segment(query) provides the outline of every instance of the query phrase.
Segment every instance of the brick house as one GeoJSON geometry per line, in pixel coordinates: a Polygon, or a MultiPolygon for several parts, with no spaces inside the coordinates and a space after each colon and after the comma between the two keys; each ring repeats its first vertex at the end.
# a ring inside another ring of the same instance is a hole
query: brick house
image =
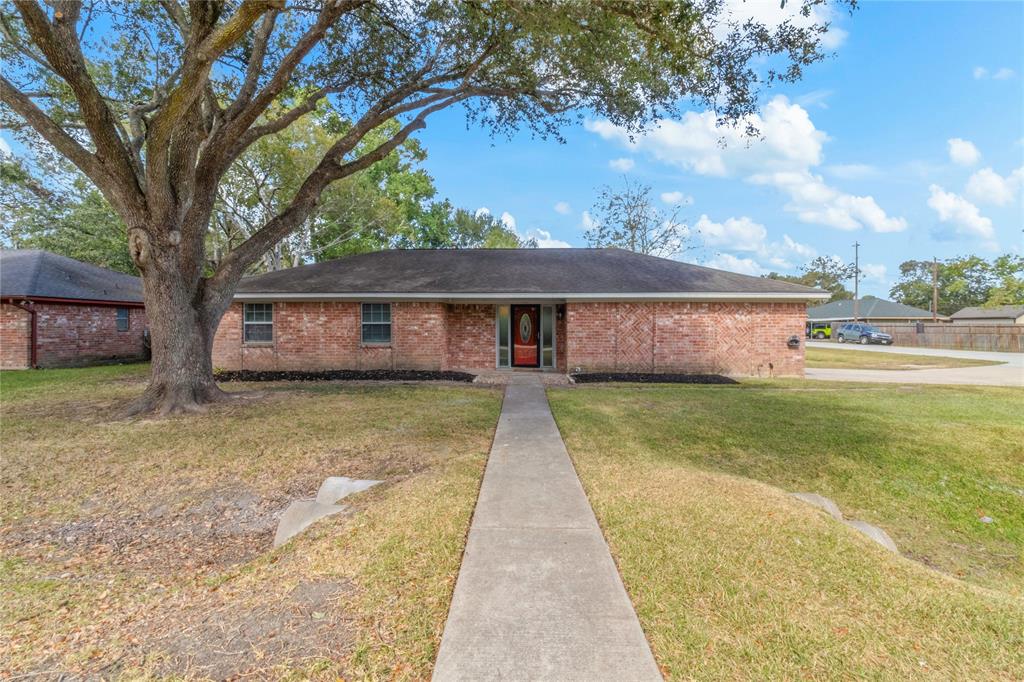
{"type": "Polygon", "coordinates": [[[736,274],[616,249],[483,249],[479,250],[395,250],[365,254],[244,278],[216,333],[213,354],[215,368],[231,370],[416,369],[485,372],[523,368],[563,372],[600,371],[720,373],[732,375],[802,375],[804,367],[803,335],[807,303],[829,298],[826,292],[785,282],[736,274]]]}
{"type": "Polygon", "coordinates": [[[147,323],[140,279],[41,250],[0,250],[0,369],[21,369],[33,367],[65,367],[119,360],[145,358],[144,333],[147,323]]]}

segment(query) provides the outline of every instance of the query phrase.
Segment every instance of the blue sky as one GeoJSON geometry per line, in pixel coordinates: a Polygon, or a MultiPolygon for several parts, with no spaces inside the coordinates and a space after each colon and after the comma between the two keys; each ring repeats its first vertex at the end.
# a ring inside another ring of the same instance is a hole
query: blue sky
{"type": "MultiPolygon", "coordinates": [[[[836,56],[810,68],[800,83],[766,92],[761,127],[765,140],[748,146],[739,140],[722,150],[707,142],[721,135],[699,109],[630,144],[607,123],[593,120],[565,131],[566,143],[533,139],[524,133],[507,140],[467,126],[460,111],[441,112],[420,135],[429,155],[426,165],[442,195],[468,208],[486,207],[495,215],[509,214],[520,234],[541,237],[542,243],[584,246],[584,211],[592,206],[598,186],[621,184],[625,167],[630,178],[652,185],[655,195],[674,193],[693,200],[682,210],[688,224],[701,226],[700,247],[682,258],[753,274],[772,270],[792,272],[814,255],[839,255],[852,261],[854,241],[860,241],[864,293],[886,296],[902,261],[975,253],[985,256],[1022,251],[1022,198],[1024,191],[1024,3],[866,3],[852,16],[835,16],[830,41],[836,56]]],[[[772,1],[754,11],[774,12],[780,3],[772,1]]]]}
{"type": "MultiPolygon", "coordinates": [[[[434,176],[440,196],[469,209],[486,208],[544,246],[583,246],[588,211],[602,185],[622,185],[624,175],[652,186],[655,196],[684,203],[681,218],[699,232],[683,259],[749,274],[793,273],[815,255],[836,255],[852,261],[854,240],[861,242],[862,292],[886,297],[903,260],[1024,252],[1024,2],[873,2],[868,0],[852,15],[832,14],[833,29],[825,40],[836,55],[808,69],[802,82],[765,92],[758,124],[764,139],[751,142],[714,128],[712,115],[697,109],[663,123],[632,143],[606,122],[592,118],[564,131],[566,144],[521,133],[508,140],[467,124],[461,109],[435,113],[419,136],[429,155],[424,167],[434,176]],[[732,140],[724,150],[715,143],[724,134],[732,140]]],[[[768,23],[780,20],[783,11],[777,0],[725,0],[768,23]]]]}

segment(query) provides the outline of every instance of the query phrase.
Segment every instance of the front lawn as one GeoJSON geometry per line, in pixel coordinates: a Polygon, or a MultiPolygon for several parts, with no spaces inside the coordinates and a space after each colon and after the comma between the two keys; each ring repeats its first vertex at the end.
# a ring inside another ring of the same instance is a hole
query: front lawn
{"type": "Polygon", "coordinates": [[[983,360],[883,352],[864,351],[853,349],[807,347],[805,351],[806,363],[807,368],[879,369],[890,370],[925,369],[956,368],[1003,364],[998,362],[983,360]]]}
{"type": "Polygon", "coordinates": [[[750,382],[737,386],[603,386],[548,390],[554,414],[660,664],[672,678],[848,678],[1021,679],[1024,668],[1024,423],[1020,420],[1021,392],[1016,389],[857,385],[833,388],[794,381],[778,383],[750,382]],[[884,527],[911,560],[893,555],[815,509],[789,497],[785,491],[811,491],[833,498],[846,514],[884,527]]]}
{"type": "Polygon", "coordinates": [[[6,373],[0,374],[0,438],[3,446],[0,588],[0,676],[48,671],[88,676],[280,677],[421,679],[430,675],[501,399],[497,390],[446,385],[262,384],[229,386],[247,396],[202,415],[160,420],[110,421],[111,408],[141,390],[145,365],[6,373]],[[325,519],[277,551],[269,549],[279,512],[293,499],[312,496],[328,474],[385,480],[384,484],[345,501],[352,512],[325,519]]]}

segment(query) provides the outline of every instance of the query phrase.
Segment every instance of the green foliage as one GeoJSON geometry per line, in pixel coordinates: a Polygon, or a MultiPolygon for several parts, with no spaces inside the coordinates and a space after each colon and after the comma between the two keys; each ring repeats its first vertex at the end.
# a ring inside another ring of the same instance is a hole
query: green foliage
{"type": "Polygon", "coordinates": [[[800,275],[783,275],[773,272],[766,275],[767,278],[799,284],[822,289],[832,293],[828,302],[853,299],[853,293],[846,288],[845,282],[852,280],[855,274],[855,268],[853,264],[847,264],[834,257],[819,256],[802,267],[800,275]]]}
{"type": "MultiPolygon", "coordinates": [[[[1006,253],[990,262],[978,256],[968,256],[953,258],[938,262],[938,312],[942,315],[949,315],[965,307],[1016,304],[1024,304],[1024,257],[1006,253]]],[[[900,278],[890,291],[890,295],[895,301],[924,309],[931,309],[933,292],[933,261],[908,260],[900,264],[900,278]]]]}
{"type": "Polygon", "coordinates": [[[399,246],[413,248],[516,248],[536,246],[536,242],[532,240],[523,240],[512,230],[508,228],[498,219],[486,212],[471,213],[467,210],[454,208],[448,200],[434,202],[424,211],[415,220],[409,233],[400,240],[399,246]]]}
{"type": "MultiPolygon", "coordinates": [[[[786,22],[773,26],[723,15],[721,3],[647,1],[600,3],[587,1],[478,3],[420,0],[407,2],[201,3],[69,4],[60,10],[30,1],[0,8],[3,31],[0,54],[6,68],[0,123],[24,143],[70,159],[97,184],[124,220],[155,220],[143,228],[155,235],[173,231],[203,241],[213,267],[260,229],[273,224],[238,261],[249,265],[271,248],[261,267],[277,267],[314,246],[334,253],[382,247],[385,243],[513,243],[512,234],[472,223],[475,218],[436,208],[426,217],[420,208],[435,192],[426,174],[407,167],[422,160],[420,148],[406,139],[435,111],[459,104],[470,120],[503,135],[525,127],[542,136],[555,136],[584,111],[630,129],[678,112],[682,103],[704,104],[735,125],[755,110],[764,85],[797,81],[805,67],[825,57],[819,43],[827,25],[786,22]],[[394,141],[399,147],[394,155],[346,188],[333,185],[366,168],[359,162],[394,141]],[[208,221],[216,227],[210,238],[195,227],[208,221]],[[149,182],[167,173],[173,182],[149,182]],[[185,230],[174,221],[192,221],[185,230]]],[[[819,0],[799,2],[805,17],[819,0]]]]}
{"type": "Polygon", "coordinates": [[[80,174],[70,170],[58,182],[42,183],[21,162],[0,158],[0,238],[4,244],[17,248],[33,248],[42,249],[118,271],[133,274],[137,272],[128,252],[124,224],[99,192],[80,174]]]}

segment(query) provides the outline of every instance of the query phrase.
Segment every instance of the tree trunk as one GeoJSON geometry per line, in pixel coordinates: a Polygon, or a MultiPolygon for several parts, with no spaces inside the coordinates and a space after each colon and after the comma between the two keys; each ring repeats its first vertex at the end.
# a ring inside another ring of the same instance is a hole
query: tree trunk
{"type": "Polygon", "coordinates": [[[213,338],[220,320],[230,300],[230,296],[209,296],[202,278],[185,274],[178,262],[176,250],[172,247],[162,254],[148,253],[144,259],[143,280],[152,351],[151,372],[148,386],[140,397],[128,405],[125,413],[132,415],[147,413],[166,414],[203,411],[205,405],[226,399],[227,395],[217,385],[213,377],[212,358],[213,338]]]}

